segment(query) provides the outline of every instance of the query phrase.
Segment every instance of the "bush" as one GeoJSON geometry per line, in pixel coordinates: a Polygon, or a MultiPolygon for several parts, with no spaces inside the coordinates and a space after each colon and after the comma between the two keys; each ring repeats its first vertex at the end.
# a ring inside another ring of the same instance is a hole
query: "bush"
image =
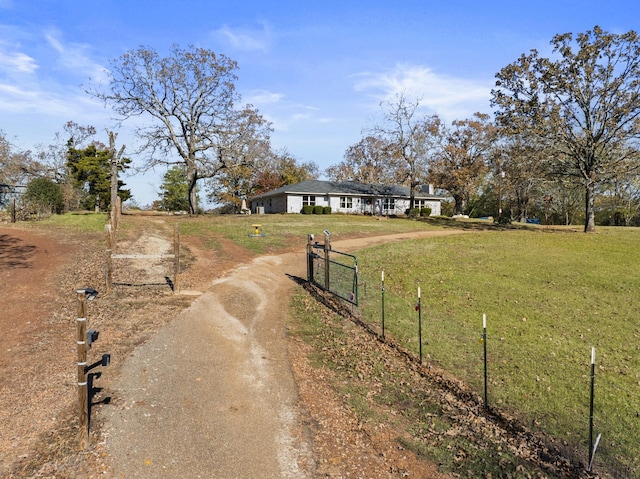
{"type": "Polygon", "coordinates": [[[304,205],[302,208],[301,213],[304,214],[312,214],[314,211],[314,207],[310,205],[304,205]]]}
{"type": "Polygon", "coordinates": [[[420,211],[420,216],[423,217],[428,217],[431,215],[432,209],[429,207],[423,207],[420,211]]]}
{"type": "Polygon", "coordinates": [[[413,207],[415,208],[405,210],[405,213],[408,217],[413,218],[418,217],[420,214],[420,210],[421,209],[413,207]]]}
{"type": "Polygon", "coordinates": [[[494,223],[501,225],[508,225],[512,223],[512,221],[510,215],[502,214],[504,215],[499,216],[494,219],[494,223]]]}
{"type": "Polygon", "coordinates": [[[27,184],[25,199],[31,206],[34,211],[39,214],[57,214],[61,213],[64,207],[64,202],[62,192],[60,185],[47,178],[35,178],[27,184]]]}
{"type": "Polygon", "coordinates": [[[329,206],[325,206],[324,208],[323,206],[323,214],[331,214],[332,210],[333,209],[329,206]]]}
{"type": "Polygon", "coordinates": [[[319,205],[317,205],[313,207],[313,214],[319,215],[323,214],[323,206],[319,205]]]}

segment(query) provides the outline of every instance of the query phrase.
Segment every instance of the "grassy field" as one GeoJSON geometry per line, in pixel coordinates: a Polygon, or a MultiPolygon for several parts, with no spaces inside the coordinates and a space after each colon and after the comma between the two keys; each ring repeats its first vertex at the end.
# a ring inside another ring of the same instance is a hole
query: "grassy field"
{"type": "Polygon", "coordinates": [[[588,449],[589,395],[591,347],[596,347],[596,377],[594,433],[602,435],[596,460],[636,477],[640,470],[640,430],[637,426],[640,413],[640,319],[638,315],[640,283],[640,229],[599,229],[597,234],[533,231],[490,231],[381,246],[357,252],[365,296],[361,307],[368,321],[378,326],[381,318],[381,270],[385,271],[385,330],[407,348],[418,354],[417,287],[421,288],[423,331],[423,354],[471,385],[482,395],[483,380],[482,314],[487,314],[488,388],[489,404],[514,413],[526,424],[546,431],[586,456],[588,449]]]}
{"type": "Polygon", "coordinates": [[[333,240],[362,236],[379,235],[410,231],[439,229],[435,223],[411,221],[403,218],[389,219],[380,219],[363,216],[327,215],[226,215],[222,216],[206,216],[179,220],[181,235],[211,237],[209,246],[216,249],[216,241],[214,237],[221,236],[234,242],[258,254],[272,253],[292,248],[303,248],[306,243],[308,234],[314,234],[320,238],[324,229],[331,232],[333,240]],[[254,224],[260,224],[259,231],[266,236],[257,238],[249,236],[254,233],[254,224]]]}

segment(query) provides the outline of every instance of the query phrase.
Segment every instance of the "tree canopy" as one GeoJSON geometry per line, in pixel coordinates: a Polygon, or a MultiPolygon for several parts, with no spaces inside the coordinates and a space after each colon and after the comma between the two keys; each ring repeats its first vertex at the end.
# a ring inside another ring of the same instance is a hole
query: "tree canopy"
{"type": "Polygon", "coordinates": [[[396,165],[395,174],[396,179],[409,187],[410,195],[410,208],[414,207],[414,202],[416,187],[426,181],[429,161],[438,143],[441,126],[441,122],[437,115],[423,116],[419,114],[420,99],[410,99],[403,93],[396,96],[395,100],[380,103],[384,110],[382,121],[372,128],[372,133],[388,146],[386,150],[389,161],[396,165]]]}
{"type": "Polygon", "coordinates": [[[227,57],[203,48],[191,47],[183,49],[174,44],[168,56],[163,58],[151,48],[145,47],[129,51],[113,62],[110,74],[110,92],[91,90],[92,94],[108,103],[125,119],[145,114],[153,121],[138,128],[136,133],[143,141],[143,150],[148,152],[147,165],[181,163],[185,165],[189,186],[189,204],[191,213],[196,213],[196,183],[201,178],[213,178],[226,169],[247,163],[253,158],[251,151],[258,143],[269,140],[270,126],[251,104],[239,108],[240,95],[235,90],[237,63],[227,57]]]}
{"type": "Polygon", "coordinates": [[[487,114],[476,113],[471,119],[454,121],[451,128],[447,128],[443,134],[443,141],[430,166],[429,179],[441,188],[447,190],[452,196],[455,202],[454,213],[459,214],[465,214],[470,196],[476,193],[480,185],[484,182],[496,138],[496,130],[487,114]]]}
{"type": "Polygon", "coordinates": [[[160,187],[160,193],[161,197],[160,204],[160,208],[165,211],[189,211],[189,184],[184,165],[174,165],[166,171],[163,177],[163,181],[160,187]]]}
{"type": "Polygon", "coordinates": [[[403,182],[398,177],[398,158],[393,153],[393,146],[383,139],[370,135],[362,139],[357,143],[349,147],[345,153],[343,161],[326,169],[325,174],[334,181],[355,181],[364,183],[389,185],[403,182]]]}
{"type": "Polygon", "coordinates": [[[594,203],[597,186],[610,182],[622,172],[637,170],[639,165],[638,142],[640,135],[640,42],[634,30],[621,34],[607,33],[597,26],[592,30],[576,35],[569,33],[556,35],[552,40],[554,58],[547,58],[532,50],[501,70],[497,75],[496,87],[492,92],[492,104],[496,109],[496,120],[509,134],[529,134],[551,151],[545,161],[545,169],[550,176],[562,176],[578,178],[585,190],[585,232],[595,231],[595,216],[594,203]]]}
{"type": "MultiPolygon", "coordinates": [[[[68,173],[76,189],[80,193],[77,206],[87,209],[105,210],[111,205],[111,164],[112,152],[99,143],[93,143],[85,148],[79,149],[72,146],[74,142],[70,138],[67,156],[68,173]]],[[[132,196],[130,190],[123,189],[124,183],[118,179],[118,187],[117,194],[124,202],[132,196]]],[[[127,158],[122,158],[118,167],[118,171],[124,171],[131,161],[127,158]]]]}

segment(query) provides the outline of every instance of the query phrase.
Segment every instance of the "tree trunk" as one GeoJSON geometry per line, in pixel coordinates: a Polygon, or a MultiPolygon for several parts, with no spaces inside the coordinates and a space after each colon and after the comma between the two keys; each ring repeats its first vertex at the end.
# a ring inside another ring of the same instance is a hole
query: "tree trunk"
{"type": "Polygon", "coordinates": [[[112,228],[117,231],[119,220],[119,216],[121,212],[118,202],[119,199],[118,194],[119,187],[118,170],[125,147],[123,144],[121,148],[117,153],[115,144],[117,135],[115,132],[107,130],[109,138],[110,146],[109,153],[110,151],[110,207],[111,213],[110,215],[112,228]]]}
{"type": "Polygon", "coordinates": [[[466,206],[466,201],[464,197],[459,195],[453,195],[454,201],[455,202],[454,209],[454,214],[457,215],[463,215],[465,214],[466,206]]]}
{"type": "Polygon", "coordinates": [[[193,215],[197,213],[197,191],[196,187],[198,178],[197,171],[194,166],[187,166],[187,177],[189,184],[188,194],[189,198],[189,213],[193,215]]]}
{"type": "Polygon", "coordinates": [[[585,223],[584,232],[595,232],[595,213],[594,209],[595,191],[594,185],[596,184],[593,181],[589,181],[585,187],[586,196],[585,201],[585,223]]]}

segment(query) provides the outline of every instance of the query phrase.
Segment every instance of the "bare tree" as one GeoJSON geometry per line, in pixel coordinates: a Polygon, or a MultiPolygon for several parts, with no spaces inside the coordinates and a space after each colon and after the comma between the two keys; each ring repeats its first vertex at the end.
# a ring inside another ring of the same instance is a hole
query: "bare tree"
{"type": "Polygon", "coordinates": [[[393,151],[393,147],[386,140],[369,135],[347,149],[342,162],[332,165],[325,170],[325,174],[331,179],[337,181],[344,181],[348,180],[371,184],[381,184],[390,185],[398,182],[396,175],[398,168],[398,158],[393,151]]]}
{"type": "Polygon", "coordinates": [[[429,161],[438,146],[442,126],[440,120],[436,115],[420,117],[418,110],[421,101],[417,99],[409,100],[404,93],[396,96],[395,101],[384,102],[380,105],[385,109],[382,123],[374,127],[372,133],[389,145],[389,161],[397,163],[396,178],[401,178],[403,183],[409,187],[410,193],[410,210],[414,207],[416,187],[426,181],[429,161]]]}
{"type": "Polygon", "coordinates": [[[212,178],[224,169],[241,164],[250,156],[245,153],[257,136],[268,140],[270,126],[251,105],[237,108],[241,96],[235,90],[237,63],[227,57],[206,49],[193,47],[184,50],[174,44],[168,57],[162,59],[153,49],[143,47],[126,53],[112,63],[110,74],[110,93],[93,88],[89,93],[111,105],[116,113],[125,119],[141,115],[149,116],[152,122],[137,129],[138,136],[143,140],[142,150],[148,152],[147,167],[161,163],[170,164],[181,163],[185,165],[189,186],[189,198],[190,212],[195,214],[197,206],[196,185],[199,179],[212,178]],[[180,159],[175,162],[171,153],[177,153],[180,159]]]}
{"type": "Polygon", "coordinates": [[[556,35],[551,42],[558,59],[544,58],[535,50],[502,69],[497,75],[496,87],[492,92],[492,105],[497,107],[496,118],[499,124],[516,134],[525,132],[536,137],[556,151],[546,166],[551,175],[578,177],[585,190],[585,232],[595,231],[594,200],[597,186],[610,181],[618,171],[640,167],[636,143],[640,137],[640,40],[634,30],[624,34],[609,34],[597,26],[592,30],[574,36],[570,33],[556,35]]]}

